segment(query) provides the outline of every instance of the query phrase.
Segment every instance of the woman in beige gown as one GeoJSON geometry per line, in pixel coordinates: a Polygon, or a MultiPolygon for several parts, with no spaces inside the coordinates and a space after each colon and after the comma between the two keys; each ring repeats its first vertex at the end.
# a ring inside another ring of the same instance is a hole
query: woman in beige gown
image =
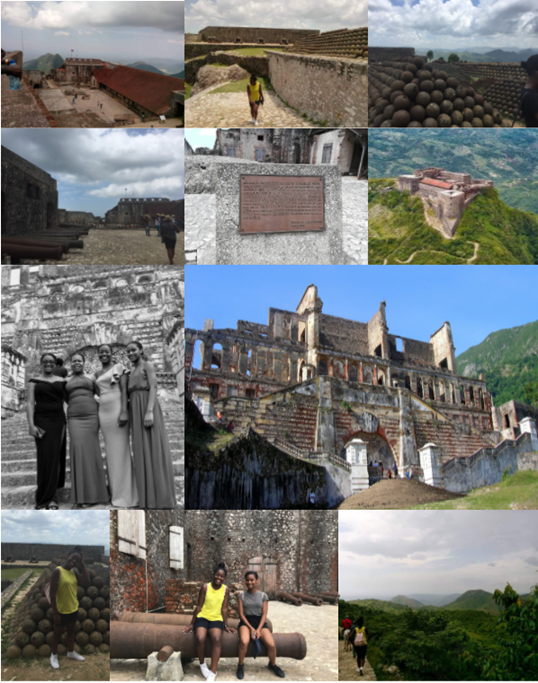
{"type": "Polygon", "coordinates": [[[99,347],[98,352],[102,367],[96,374],[95,380],[99,393],[99,423],[104,440],[111,500],[113,506],[119,508],[131,508],[138,507],[139,503],[137,488],[129,443],[129,432],[127,406],[127,374],[123,365],[113,363],[111,346],[104,344],[99,347]]]}

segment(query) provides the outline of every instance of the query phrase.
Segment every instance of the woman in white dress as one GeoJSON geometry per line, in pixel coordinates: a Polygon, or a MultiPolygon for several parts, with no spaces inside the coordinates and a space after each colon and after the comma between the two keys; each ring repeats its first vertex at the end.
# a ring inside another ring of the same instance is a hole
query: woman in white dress
{"type": "Polygon", "coordinates": [[[124,366],[120,363],[114,364],[110,345],[102,344],[98,350],[98,355],[102,365],[102,369],[96,372],[95,381],[99,391],[99,424],[104,438],[109,484],[112,506],[119,508],[133,508],[139,506],[139,499],[129,444],[129,435],[127,397],[127,384],[128,378],[124,366]]]}

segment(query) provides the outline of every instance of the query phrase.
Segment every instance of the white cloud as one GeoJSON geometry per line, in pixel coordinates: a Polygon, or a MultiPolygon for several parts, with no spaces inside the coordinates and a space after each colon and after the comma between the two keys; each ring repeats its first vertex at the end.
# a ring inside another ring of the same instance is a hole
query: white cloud
{"type": "Polygon", "coordinates": [[[68,32],[62,31],[58,31],[53,35],[60,36],[68,36],[71,34],[68,32]]]}

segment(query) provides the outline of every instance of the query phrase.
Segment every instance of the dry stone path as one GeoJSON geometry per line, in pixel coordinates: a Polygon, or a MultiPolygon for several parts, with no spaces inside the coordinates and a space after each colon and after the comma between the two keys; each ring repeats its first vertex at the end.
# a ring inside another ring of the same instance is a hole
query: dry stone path
{"type": "MultiPolygon", "coordinates": [[[[187,100],[185,104],[185,127],[200,128],[239,127],[243,128],[256,127],[252,123],[246,93],[214,93],[206,90],[187,100]]],[[[311,127],[313,122],[304,118],[289,107],[273,92],[265,91],[265,104],[259,108],[258,124],[260,128],[301,127],[311,127]]]]}
{"type": "Polygon", "coordinates": [[[338,677],[339,681],[376,681],[377,679],[374,671],[367,658],[366,659],[362,677],[357,670],[357,663],[355,658],[354,660],[352,651],[344,652],[344,642],[342,639],[338,644],[339,661],[338,668],[338,677]]]}

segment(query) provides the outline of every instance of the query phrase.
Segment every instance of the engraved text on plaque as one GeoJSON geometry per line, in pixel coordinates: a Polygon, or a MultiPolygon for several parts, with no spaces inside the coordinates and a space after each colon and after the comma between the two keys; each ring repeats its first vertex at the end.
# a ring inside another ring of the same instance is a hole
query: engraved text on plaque
{"type": "Polygon", "coordinates": [[[240,214],[239,229],[240,233],[287,232],[303,231],[320,231],[324,229],[324,180],[322,176],[285,176],[263,175],[241,175],[240,200],[240,214]]]}

